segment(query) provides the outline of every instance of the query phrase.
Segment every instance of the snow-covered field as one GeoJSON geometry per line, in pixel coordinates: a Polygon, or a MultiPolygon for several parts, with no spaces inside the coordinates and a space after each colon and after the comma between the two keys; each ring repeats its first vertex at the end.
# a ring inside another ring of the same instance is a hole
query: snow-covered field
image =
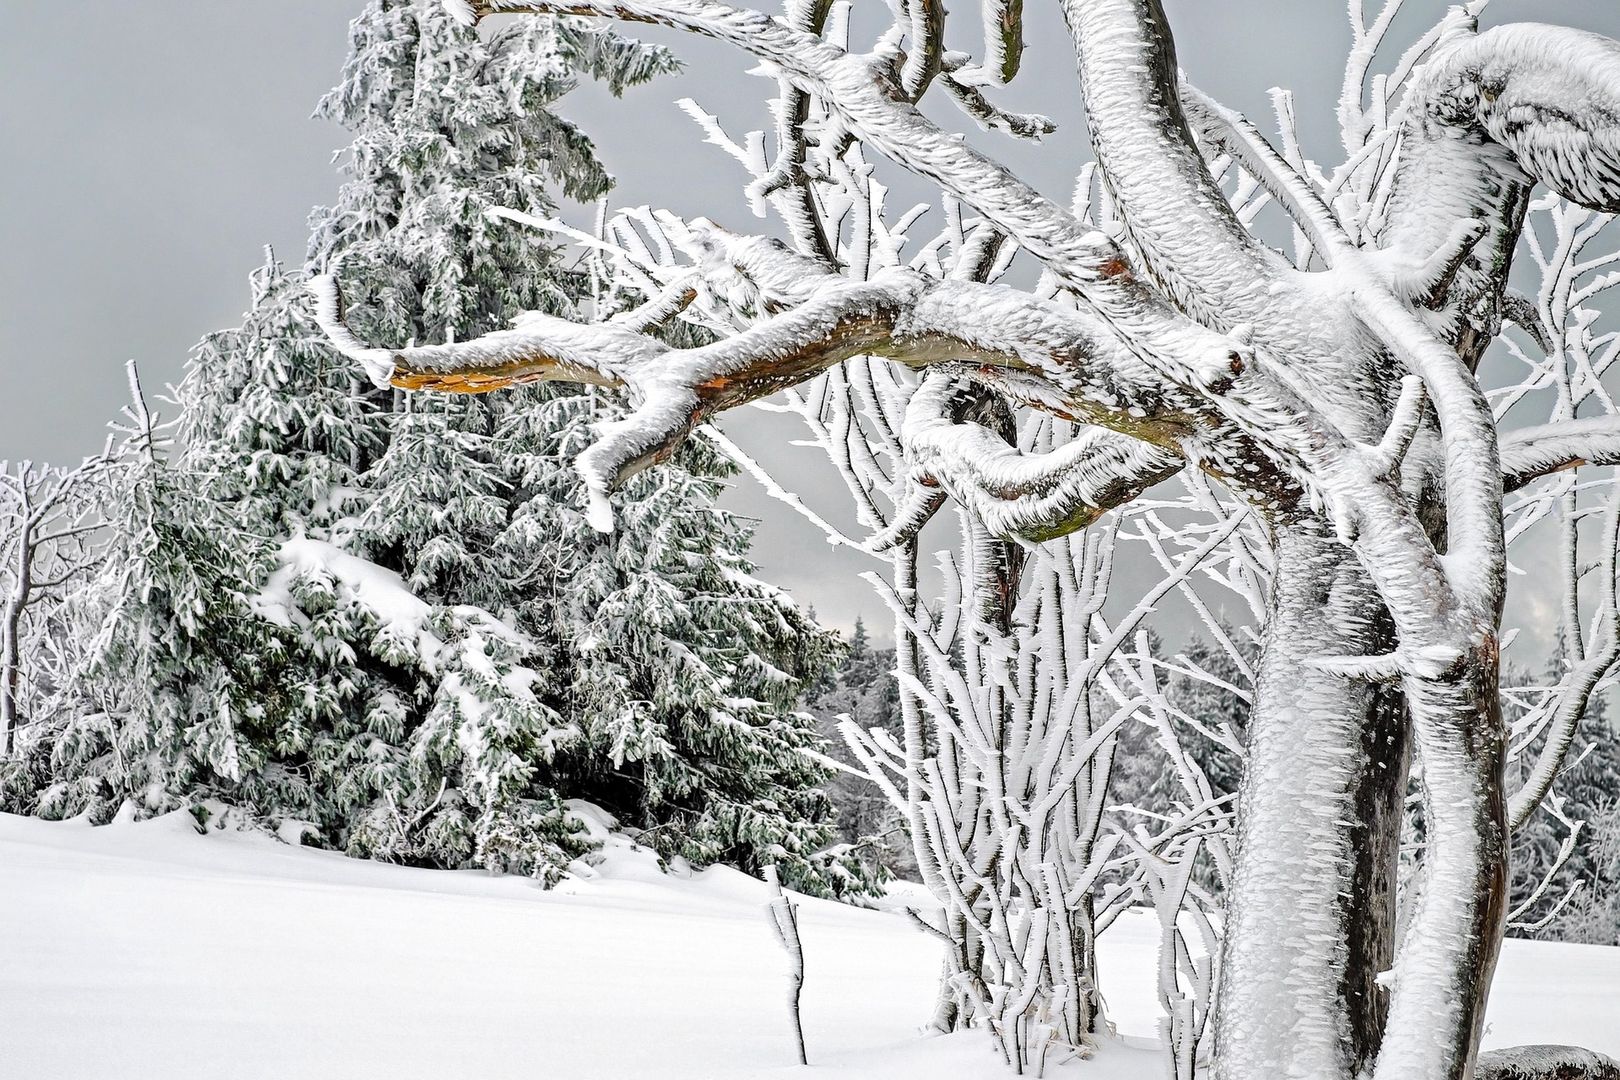
{"type": "MultiPolygon", "coordinates": [[[[804,1008],[812,1071],[796,1067],[784,1001],[786,961],[764,918],[765,886],[726,868],[680,878],[659,874],[648,855],[617,846],[595,876],[545,893],[525,881],[364,863],[231,831],[199,836],[188,817],[101,828],[0,816],[0,1076],[8,1080],[277,1079],[700,1080],[811,1075],[832,1080],[976,1080],[1006,1075],[982,1033],[920,1038],[939,958],[936,946],[896,915],[805,899],[801,916],[807,961],[804,1008]]],[[[1577,1042],[1620,1055],[1620,949],[1509,942],[1492,1002],[1489,1046],[1534,1041],[1577,1042]]],[[[1102,948],[1103,979],[1111,1013],[1126,1039],[1083,1067],[1049,1073],[1095,1080],[1144,1080],[1160,1075],[1157,1058],[1126,1044],[1144,1044],[1155,1028],[1153,926],[1140,918],[1115,925],[1102,948]]]]}

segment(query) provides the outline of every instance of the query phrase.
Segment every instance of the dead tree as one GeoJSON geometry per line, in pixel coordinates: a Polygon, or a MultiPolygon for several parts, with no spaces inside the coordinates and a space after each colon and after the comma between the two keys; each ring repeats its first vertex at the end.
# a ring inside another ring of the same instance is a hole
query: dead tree
{"type": "MultiPolygon", "coordinates": [[[[887,569],[864,574],[894,617],[903,732],[842,730],[865,775],[907,820],[917,864],[941,911],[940,925],[915,917],[945,945],[945,976],[931,1026],[944,1031],[984,1021],[1015,1072],[1035,1071],[1085,1049],[1101,1009],[1095,942],[1126,907],[1148,903],[1162,918],[1160,985],[1169,1040],[1181,1047],[1183,1072],[1207,1057],[1217,950],[1204,908],[1215,899],[1194,888],[1163,888],[1167,856],[1184,870],[1207,858],[1224,881],[1230,869],[1230,799],[1217,798],[1199,764],[1178,745],[1183,724],[1236,751],[1234,737],[1170,709],[1158,687],[1161,666],[1137,630],[1167,594],[1180,593],[1249,685],[1252,671],[1205,601],[1212,586],[1260,619],[1268,570],[1257,553],[1266,546],[1259,520],[1188,471],[1180,475],[1181,497],[1139,498],[1106,513],[1078,504],[1090,527],[1055,536],[1038,522],[1082,483],[1092,434],[1038,411],[1017,418],[993,396],[936,372],[917,384],[873,358],[856,358],[808,386],[756,406],[799,418],[841,477],[869,541],[849,538],[717,430],[702,433],[834,543],[861,551],[887,569]],[[1134,722],[1148,725],[1175,768],[1175,813],[1160,816],[1125,807],[1126,829],[1107,803],[1119,732],[1134,722]],[[956,550],[936,553],[939,573],[922,589],[920,526],[947,498],[930,475],[936,437],[976,473],[975,488],[960,488],[956,550]],[[1136,598],[1113,579],[1112,567],[1140,552],[1164,572],[1136,598]],[[1027,482],[1020,452],[1044,455],[1048,479],[1018,499],[990,495],[1027,482]],[[1203,948],[1189,948],[1184,930],[1198,925],[1203,948]],[[968,456],[959,441],[981,427],[968,456]]],[[[836,238],[844,275],[864,279],[901,264],[936,275],[994,283],[1011,268],[1017,248],[979,229],[964,230],[959,203],[942,200],[943,227],[918,247],[912,243],[929,207],[889,212],[886,186],[857,159],[821,186],[813,211],[818,235],[836,238]]],[[[569,234],[586,247],[599,319],[630,295],[656,294],[690,276],[676,255],[691,229],[668,214],[633,209],[600,216],[595,237],[555,221],[507,215],[544,230],[569,234]]],[[[755,185],[769,181],[772,167],[748,148],[763,144],[762,131],[732,140],[716,118],[688,100],[682,104],[708,137],[744,167],[755,185]]],[[[725,303],[694,303],[679,315],[722,337],[757,320],[728,297],[725,303]]],[[[1106,229],[1115,223],[1085,166],[1073,212],[1082,223],[1106,229]]],[[[1208,673],[1181,664],[1181,677],[1208,678],[1208,673]]]]}
{"type": "Polygon", "coordinates": [[[576,461],[600,528],[612,527],[608,493],[629,474],[659,462],[713,415],[797,385],[855,357],[874,357],[947,379],[987,398],[1087,425],[1077,443],[1047,451],[1019,448],[971,414],[902,418],[902,442],[922,449],[911,528],[953,495],[1006,537],[1052,536],[1080,529],[1186,465],[1215,480],[1265,522],[1270,573],[1222,951],[1215,1070],[1225,1080],[1294,1077],[1460,1080],[1473,1074],[1485,1003],[1505,920],[1508,801],[1498,686],[1499,628],[1507,571],[1503,492],[1573,466],[1620,463],[1620,420],[1571,414],[1527,432],[1504,428],[1478,377],[1484,351],[1516,308],[1506,280],[1536,183],[1591,211],[1620,211],[1620,44],[1580,31],[1529,25],[1477,30],[1478,3],[1456,11],[1365,99],[1365,74],[1395,9],[1361,27],[1341,112],[1347,162],[1328,176],[1179,80],[1170,28],[1157,0],[1065,0],[1097,162],[1121,228],[1101,234],[923,115],[915,105],[932,88],[985,122],[1027,131],[1042,121],[997,110],[989,95],[1019,69],[1021,6],[986,0],[986,54],[978,59],[943,49],[944,8],[930,0],[897,1],[895,26],[866,53],[851,49],[825,3],[792,1],[781,18],[711,0],[451,0],[468,19],[498,12],[563,13],[660,23],[722,39],[752,54],[782,84],[776,163],[751,192],[783,219],[794,248],[693,222],[684,239],[695,265],[610,321],[587,326],[534,313],[507,330],[461,343],[372,350],[345,329],[335,282],[321,282],[323,323],[335,344],[395,388],[472,392],[549,379],[622,389],[634,407],[576,461]],[[823,183],[868,151],[931,181],[972,213],[983,243],[1006,241],[1043,269],[1034,291],[898,265],[855,275],[813,211],[823,183]],[[1396,853],[1410,757],[1419,762],[1428,840],[1398,955],[1395,951],[1396,853]],[[1292,261],[1259,241],[1216,177],[1235,164],[1289,213],[1296,237],[1292,261]],[[717,296],[757,318],[708,345],[672,348],[652,331],[717,296]],[[985,439],[1000,438],[1013,467],[985,472],[985,439]]]}
{"type": "Polygon", "coordinates": [[[788,1008],[794,1031],[799,1064],[808,1065],[801,1011],[801,1001],[804,976],[804,956],[798,928],[798,907],[783,891],[775,864],[765,867],[765,878],[770,890],[770,898],[765,905],[772,928],[789,961],[788,986],[788,1008]]]}

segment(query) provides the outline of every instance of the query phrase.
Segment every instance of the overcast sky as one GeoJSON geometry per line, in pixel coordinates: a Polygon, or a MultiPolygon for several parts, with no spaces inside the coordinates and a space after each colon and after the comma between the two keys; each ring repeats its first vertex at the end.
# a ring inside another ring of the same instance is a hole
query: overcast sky
{"type": "MultiPolygon", "coordinates": [[[[134,357],[153,386],[177,379],[189,348],[206,332],[237,323],[248,299],[246,279],[269,242],[293,262],[301,258],[310,207],[331,200],[339,181],[330,158],[346,141],[340,130],[309,118],[316,100],[336,79],[346,51],[346,27],[362,0],[147,0],[5,3],[0,40],[0,212],[0,458],[72,461],[99,447],[106,422],[125,400],[121,365],[134,357]]],[[[615,99],[591,85],[565,98],[561,110],[589,131],[619,183],[615,203],[652,204],[750,229],[738,166],[699,135],[673,102],[688,95],[723,118],[734,135],[767,125],[767,84],[743,74],[749,64],[719,43],[640,27],[631,32],[666,41],[688,62],[686,72],[615,99]]],[[[1167,0],[1184,67],[1200,86],[1269,126],[1268,87],[1284,84],[1296,92],[1308,150],[1333,161],[1332,109],[1349,38],[1341,0],[1167,0]]],[[[1002,99],[1010,107],[1050,114],[1061,130],[1038,147],[974,133],[974,139],[1062,202],[1085,151],[1072,58],[1054,3],[1029,4],[1027,67],[1002,99]]],[[[731,504],[763,520],[755,553],[764,576],[790,588],[832,624],[847,627],[859,613],[880,626],[887,622],[869,588],[854,576],[870,562],[828,547],[817,532],[743,482],[731,504]]],[[[724,425],[790,486],[802,489],[831,516],[842,518],[847,499],[815,450],[787,446],[777,417],[739,409],[724,425]]],[[[1559,22],[1620,36],[1620,5],[1611,0],[1495,0],[1489,19],[1559,22]]],[[[1434,0],[1409,0],[1404,41],[1445,9],[1434,0]]],[[[963,48],[976,48],[977,19],[965,3],[955,28],[963,48]]],[[[971,126],[958,116],[935,112],[954,127],[971,126]]]]}

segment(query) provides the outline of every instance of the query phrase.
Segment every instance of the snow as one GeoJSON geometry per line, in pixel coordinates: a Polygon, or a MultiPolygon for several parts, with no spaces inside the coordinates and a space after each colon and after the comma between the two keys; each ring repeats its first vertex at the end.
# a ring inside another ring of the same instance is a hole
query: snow
{"type": "MultiPolygon", "coordinates": [[[[614,838],[600,865],[546,893],[523,879],[388,866],[285,845],[262,835],[219,830],[200,837],[189,815],[99,828],[0,815],[0,920],[8,942],[0,979],[0,1075],[8,1080],[364,1077],[721,1080],[799,1075],[785,1003],[787,962],[764,915],[768,886],[727,868],[664,875],[646,851],[614,838]]],[[[988,1080],[1008,1075],[982,1031],[932,1038],[917,1034],[931,1007],[938,949],[897,915],[798,897],[806,965],[803,1007],[811,1067],[822,1080],[988,1080]]],[[[1613,1014],[1620,995],[1620,949],[1511,941],[1501,964],[1485,1045],[1566,1041],[1620,1054],[1613,1014]]],[[[1048,1071],[1093,1080],[1139,1080],[1161,1074],[1160,1058],[1144,1049],[1156,1023],[1152,916],[1130,913],[1104,937],[1101,960],[1110,1013],[1123,1036],[1084,1067],[1048,1071]]],[[[594,833],[606,829],[605,817],[580,807],[594,833]]]]}
{"type": "Polygon", "coordinates": [[[294,584],[305,578],[327,578],[339,585],[364,608],[376,616],[384,628],[395,633],[403,640],[412,640],[427,633],[426,625],[431,612],[429,605],[415,596],[397,573],[350,554],[327,542],[306,537],[297,537],[284,542],[278,554],[279,566],[253,601],[255,611],[283,626],[292,626],[297,605],[293,597],[294,584]]]}

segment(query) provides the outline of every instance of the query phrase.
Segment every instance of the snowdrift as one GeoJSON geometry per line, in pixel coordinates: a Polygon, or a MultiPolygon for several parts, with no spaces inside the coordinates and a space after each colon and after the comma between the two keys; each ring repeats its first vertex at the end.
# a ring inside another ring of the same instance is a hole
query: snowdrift
{"type": "MultiPolygon", "coordinates": [[[[938,947],[897,915],[799,897],[807,967],[803,1009],[811,1068],[797,1067],[785,1003],[785,961],[764,916],[765,885],[728,868],[665,875],[650,853],[614,838],[600,864],[548,893],[521,879],[386,866],[279,843],[262,835],[220,831],[201,836],[188,814],[101,828],[0,815],[0,1078],[7,1080],[251,1080],[255,1078],[434,1080],[729,1080],[812,1075],[822,1080],[990,1080],[1008,1075],[982,1033],[922,1037],[939,961],[938,947]]],[[[1527,1042],[1573,1042],[1620,1055],[1620,950],[1509,941],[1492,1001],[1487,1047],[1527,1042]]],[[[1109,1011],[1121,1034],[1091,1061],[1048,1073],[1091,1080],[1144,1080],[1160,1075],[1160,1061],[1148,1050],[1158,1017],[1153,988],[1155,930],[1148,919],[1126,918],[1105,937],[1100,961],[1109,1011]]]]}

